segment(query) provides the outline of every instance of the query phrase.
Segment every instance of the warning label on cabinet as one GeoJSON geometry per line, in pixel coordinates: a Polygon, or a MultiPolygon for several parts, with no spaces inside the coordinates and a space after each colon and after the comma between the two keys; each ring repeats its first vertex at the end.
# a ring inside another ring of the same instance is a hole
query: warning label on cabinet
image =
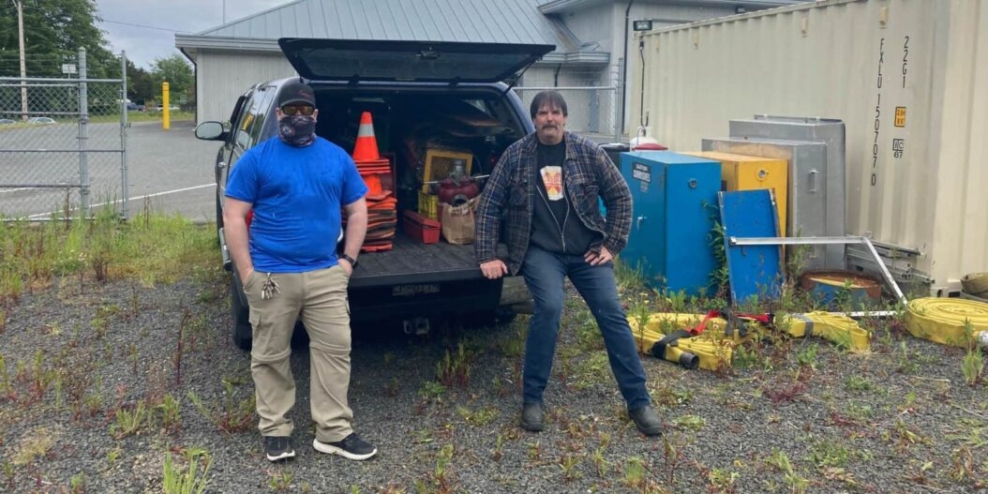
{"type": "Polygon", "coordinates": [[[648,192],[649,185],[651,181],[651,170],[650,165],[639,163],[633,163],[632,178],[639,181],[639,188],[642,193],[648,192]]]}
{"type": "Polygon", "coordinates": [[[651,181],[651,175],[650,166],[646,164],[638,163],[633,163],[633,171],[632,175],[634,179],[647,183],[651,181]]]}

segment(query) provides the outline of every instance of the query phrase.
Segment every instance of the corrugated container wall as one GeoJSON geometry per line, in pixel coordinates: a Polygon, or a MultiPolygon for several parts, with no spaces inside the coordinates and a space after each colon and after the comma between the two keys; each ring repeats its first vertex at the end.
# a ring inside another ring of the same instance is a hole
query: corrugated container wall
{"type": "Polygon", "coordinates": [[[922,251],[915,268],[931,276],[934,288],[959,289],[958,279],[969,272],[988,271],[988,0],[824,0],[809,4],[752,13],[655,31],[644,35],[645,79],[642,91],[640,58],[635,57],[629,129],[637,128],[641,99],[655,138],[672,149],[682,151],[700,150],[701,139],[728,136],[728,121],[760,114],[836,118],[845,121],[847,133],[846,210],[848,235],[870,235],[874,240],[922,251]]]}

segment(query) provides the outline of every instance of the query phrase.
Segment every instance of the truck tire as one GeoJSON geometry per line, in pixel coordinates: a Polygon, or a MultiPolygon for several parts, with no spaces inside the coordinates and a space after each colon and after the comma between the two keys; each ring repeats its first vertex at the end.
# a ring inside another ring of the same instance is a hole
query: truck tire
{"type": "Polygon", "coordinates": [[[239,348],[246,351],[250,350],[252,346],[252,329],[249,320],[249,308],[242,303],[240,294],[237,293],[237,284],[235,280],[231,280],[231,289],[230,293],[233,325],[232,332],[233,343],[239,348]]]}

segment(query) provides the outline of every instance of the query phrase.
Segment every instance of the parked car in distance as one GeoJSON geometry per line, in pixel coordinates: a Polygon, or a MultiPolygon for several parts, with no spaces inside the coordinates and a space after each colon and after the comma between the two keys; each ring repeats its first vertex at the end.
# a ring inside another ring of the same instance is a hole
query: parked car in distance
{"type": "Polygon", "coordinates": [[[55,124],[56,122],[55,120],[49,117],[33,117],[27,120],[27,124],[46,125],[55,124]]]}
{"type": "Polygon", "coordinates": [[[15,122],[14,120],[3,118],[4,119],[0,119],[0,125],[14,124],[15,122]]]}

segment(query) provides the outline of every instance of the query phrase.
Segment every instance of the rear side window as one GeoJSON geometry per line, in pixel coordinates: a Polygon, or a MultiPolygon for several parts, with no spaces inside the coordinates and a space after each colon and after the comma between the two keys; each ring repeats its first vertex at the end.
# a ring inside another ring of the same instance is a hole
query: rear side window
{"type": "Polygon", "coordinates": [[[273,116],[268,113],[277,92],[275,88],[271,87],[265,87],[252,104],[250,112],[253,116],[253,125],[250,131],[251,144],[257,143],[262,134],[265,123],[268,117],[273,116]]]}
{"type": "Polygon", "coordinates": [[[248,149],[256,143],[262,131],[267,115],[267,111],[273,100],[276,92],[274,88],[270,87],[261,87],[254,92],[250,101],[245,106],[245,110],[240,120],[237,124],[236,133],[236,141],[238,146],[243,149],[248,149]]]}

